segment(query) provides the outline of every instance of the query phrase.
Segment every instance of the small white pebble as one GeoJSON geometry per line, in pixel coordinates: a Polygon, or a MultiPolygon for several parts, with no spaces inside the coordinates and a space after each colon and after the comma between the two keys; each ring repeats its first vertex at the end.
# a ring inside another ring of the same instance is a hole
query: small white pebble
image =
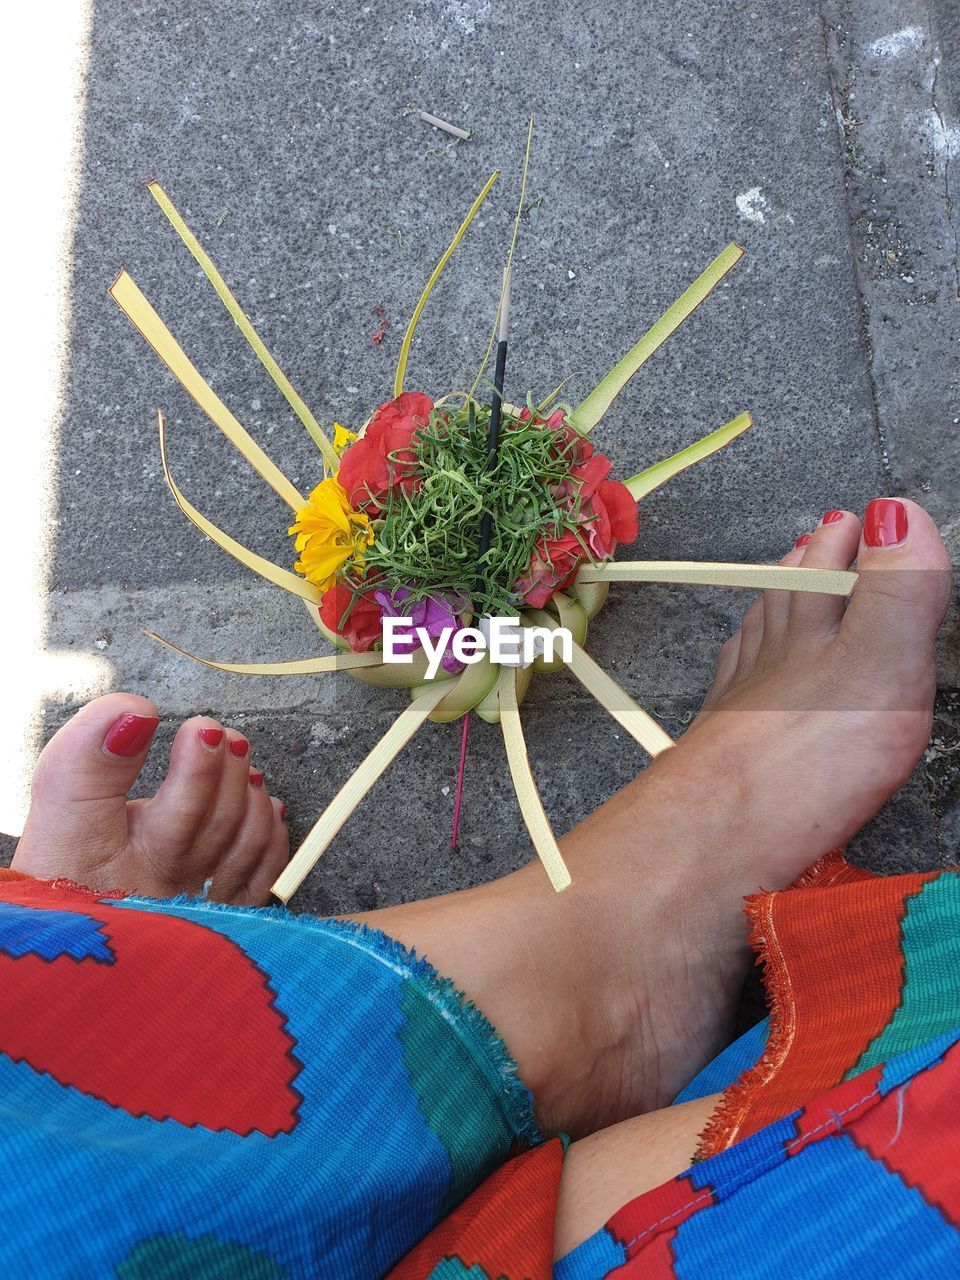
{"type": "Polygon", "coordinates": [[[571,281],[575,279],[575,273],[572,269],[568,269],[567,278],[571,281]]]}
{"type": "Polygon", "coordinates": [[[441,789],[441,794],[445,796],[449,795],[450,791],[450,786],[442,786],[441,789]]]}

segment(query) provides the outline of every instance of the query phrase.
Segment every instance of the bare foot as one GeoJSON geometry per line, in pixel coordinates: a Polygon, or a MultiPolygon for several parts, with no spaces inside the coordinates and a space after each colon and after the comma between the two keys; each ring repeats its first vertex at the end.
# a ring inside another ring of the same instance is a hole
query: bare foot
{"type": "MultiPolygon", "coordinates": [[[[613,830],[655,833],[664,862],[639,891],[648,913],[661,901],[673,936],[663,938],[654,965],[645,947],[631,975],[633,995],[624,1005],[635,1032],[624,1029],[608,1071],[612,1092],[597,1118],[619,1118],[663,1105],[725,1041],[748,963],[742,897],[759,889],[783,889],[823,854],[846,843],[909,777],[929,741],[936,681],[934,640],[949,601],[951,574],[947,555],[931,517],[913,502],[878,498],[866,508],[863,526],[851,512],[828,512],[819,526],[784,557],[782,564],[846,570],[855,560],[861,577],[850,600],[819,594],[767,592],[750,607],[740,629],[721,649],[716,677],[700,715],[678,744],[567,838],[578,849],[601,837],[608,848],[613,830]]],[[[626,849],[638,842],[624,834],[626,849]]]]}
{"type": "Polygon", "coordinates": [[[909,777],[929,742],[936,685],[935,637],[946,611],[951,585],[950,563],[934,522],[920,506],[905,500],[877,499],[866,508],[863,526],[852,513],[830,511],[812,534],[803,536],[781,563],[816,568],[846,568],[854,562],[862,575],[848,604],[837,596],[769,591],[748,610],[740,629],[721,650],[716,677],[702,711],[682,740],[671,764],[679,770],[695,759],[697,770],[734,794],[750,855],[747,868],[768,889],[787,885],[812,859],[848,841],[909,777]]]}
{"type": "Polygon", "coordinates": [[[119,889],[162,898],[182,892],[199,893],[210,880],[209,896],[220,901],[256,905],[268,902],[270,886],[289,858],[283,805],[263,788],[263,774],[251,767],[249,744],[243,735],[204,716],[188,720],[179,729],[171,750],[169,770],[157,794],[147,801],[126,799],[146,759],[158,720],[156,707],[144,697],[119,692],[96,699],[81,710],[53,737],[42,753],[34,776],[30,814],[12,863],[14,869],[43,878],[65,877],[100,890],[119,889]]]}

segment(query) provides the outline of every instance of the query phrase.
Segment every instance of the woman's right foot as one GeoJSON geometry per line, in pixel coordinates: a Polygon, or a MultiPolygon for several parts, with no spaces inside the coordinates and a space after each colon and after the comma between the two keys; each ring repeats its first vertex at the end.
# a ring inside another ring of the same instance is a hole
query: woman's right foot
{"type": "Polygon", "coordinates": [[[936,685],[935,638],[950,599],[950,563],[933,520],[913,502],[882,498],[868,505],[863,524],[849,512],[829,511],[815,531],[802,537],[781,563],[809,568],[846,569],[855,561],[861,576],[849,601],[823,594],[766,592],[748,611],[738,632],[721,650],[715,679],[702,711],[663,766],[681,773],[689,766],[711,790],[733,791],[753,882],[780,889],[820,855],[847,842],[909,777],[929,742],[936,685]]]}
{"type": "Polygon", "coordinates": [[[636,1028],[636,1006],[645,1007],[643,1036],[625,1035],[615,1075],[618,1100],[607,1099],[607,1114],[619,1118],[664,1105],[725,1042],[749,961],[742,899],[759,888],[784,889],[818,858],[849,840],[909,777],[929,742],[936,682],[935,638],[949,602],[950,562],[931,517],[913,502],[878,498],[867,507],[862,525],[851,512],[832,511],[784,557],[782,564],[845,570],[855,561],[860,577],[849,602],[840,597],[808,593],[767,592],[750,607],[739,630],[720,652],[716,677],[700,715],[674,748],[567,837],[573,855],[601,841],[607,850],[623,832],[622,864],[636,864],[636,845],[641,842],[648,879],[638,896],[658,899],[669,928],[658,943],[647,939],[630,982],[636,986],[627,1007],[636,1028]],[[643,831],[651,813],[660,850],[653,857],[643,831]]]}

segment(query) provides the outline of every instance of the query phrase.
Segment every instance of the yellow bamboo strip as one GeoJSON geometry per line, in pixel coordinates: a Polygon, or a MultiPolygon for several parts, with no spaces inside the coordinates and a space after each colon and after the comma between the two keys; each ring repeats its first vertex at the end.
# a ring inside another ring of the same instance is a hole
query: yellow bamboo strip
{"type": "Polygon", "coordinates": [[[570,670],[604,708],[652,757],[673,745],[673,739],[579,646],[573,643],[570,670]]]}
{"type": "Polygon", "coordinates": [[[589,432],[606,412],[624,386],[694,310],[700,306],[717,286],[728,271],[738,262],[744,251],[738,244],[730,243],[655,323],[613,369],[568,417],[567,421],[576,431],[589,432]]]}
{"type": "Polygon", "coordinates": [[[638,502],[678,474],[725,447],[754,424],[750,412],[744,412],[732,421],[710,433],[705,437],[684,449],[624,481],[625,486],[638,502]]]}
{"type": "Polygon", "coordinates": [[[198,263],[237,326],[323,455],[325,464],[332,473],[339,468],[339,458],[330,441],[308,407],[283,372],[246,315],[211,259],[158,182],[150,181],[148,188],[175,230],[198,263]]]}
{"type": "Polygon", "coordinates": [[[579,572],[579,578],[586,582],[644,582],[718,586],[762,590],[790,590],[849,596],[857,583],[858,573],[850,571],[771,565],[755,565],[715,562],[669,561],[616,561],[599,565],[585,564],[579,572]]]}
{"type": "Polygon", "coordinates": [[[181,655],[204,666],[228,673],[258,676],[299,676],[324,673],[360,667],[373,667],[382,665],[382,655],[373,652],[359,653],[343,652],[306,659],[261,664],[227,663],[205,659],[193,654],[155,632],[147,630],[144,634],[181,655]]]}
{"type": "Polygon", "coordinates": [[[573,882],[561,854],[538,792],[528,758],[519,711],[516,686],[517,668],[503,667],[499,678],[498,687],[501,725],[507,758],[520,809],[536,852],[555,891],[560,893],[573,882]]]}
{"type": "Polygon", "coordinates": [[[295,487],[256,443],[226,406],[212,390],[187,357],[152,306],[126,271],[122,270],[109,290],[110,294],[162,361],[196,402],[265,481],[295,512],[303,507],[306,502],[295,487]]]}
{"type": "Polygon", "coordinates": [[[415,329],[427,301],[436,283],[484,201],[500,175],[500,171],[496,169],[490,177],[471,207],[447,248],[436,265],[414,309],[402,342],[394,382],[394,397],[402,395],[408,357],[415,329]]]}
{"type": "Polygon", "coordinates": [[[422,724],[436,704],[448,691],[448,682],[438,682],[437,686],[409,704],[328,805],[293,857],[272,887],[272,893],[284,903],[293,895],[346,821],[374,784],[422,724]]]}
{"type": "Polygon", "coordinates": [[[166,448],[165,421],[162,413],[158,409],[158,427],[162,465],[166,481],[181,511],[207,536],[229,554],[261,577],[288,592],[304,599],[308,604],[318,607],[322,599],[322,594],[316,586],[295,574],[278,566],[243,546],[202,515],[185,497],[174,482],[169,467],[166,448]]]}

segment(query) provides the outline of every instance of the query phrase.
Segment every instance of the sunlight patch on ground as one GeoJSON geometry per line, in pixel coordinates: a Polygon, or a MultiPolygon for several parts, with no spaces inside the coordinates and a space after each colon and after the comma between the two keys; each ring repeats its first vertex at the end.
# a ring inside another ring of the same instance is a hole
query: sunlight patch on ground
{"type": "Polygon", "coordinates": [[[110,687],[111,664],[94,654],[44,651],[49,562],[55,550],[57,501],[56,456],[64,405],[71,313],[70,299],[71,259],[83,150],[83,122],[92,11],[90,0],[81,0],[49,10],[44,7],[14,7],[8,15],[4,50],[0,58],[0,107],[8,124],[2,146],[3,171],[11,181],[8,196],[15,208],[2,239],[5,303],[3,430],[0,434],[0,540],[3,550],[3,624],[0,628],[0,680],[3,689],[0,722],[0,831],[20,834],[44,701],[51,698],[83,699],[110,687]]]}

